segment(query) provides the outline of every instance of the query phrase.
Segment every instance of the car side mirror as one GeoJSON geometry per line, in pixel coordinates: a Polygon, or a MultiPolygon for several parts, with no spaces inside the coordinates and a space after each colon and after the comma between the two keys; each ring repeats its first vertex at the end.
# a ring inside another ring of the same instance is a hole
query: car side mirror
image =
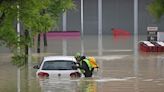
{"type": "Polygon", "coordinates": [[[40,68],[39,65],[36,65],[32,67],[35,69],[39,69],[40,68]]]}

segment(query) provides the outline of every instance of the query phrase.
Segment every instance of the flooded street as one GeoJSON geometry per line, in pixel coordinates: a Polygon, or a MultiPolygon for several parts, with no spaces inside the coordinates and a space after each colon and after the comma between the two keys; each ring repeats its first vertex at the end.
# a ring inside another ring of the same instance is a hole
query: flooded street
{"type": "Polygon", "coordinates": [[[36,45],[31,50],[31,55],[29,56],[29,60],[28,65],[20,68],[18,68],[11,63],[11,54],[2,48],[0,49],[4,53],[0,52],[0,92],[164,92],[164,53],[147,53],[139,52],[137,48],[137,42],[141,40],[145,40],[144,37],[139,37],[136,43],[133,37],[121,39],[115,39],[111,37],[107,36],[100,37],[92,36],[87,36],[82,39],[78,38],[63,39],[55,38],[48,39],[48,47],[43,49],[43,42],[41,48],[41,53],[39,54],[36,53],[36,45]],[[35,74],[37,69],[33,69],[33,66],[41,62],[43,56],[56,55],[73,55],[79,51],[88,56],[94,56],[96,59],[100,67],[98,70],[94,70],[94,78],[86,78],[72,79],[68,78],[58,79],[37,79],[35,74]]]}

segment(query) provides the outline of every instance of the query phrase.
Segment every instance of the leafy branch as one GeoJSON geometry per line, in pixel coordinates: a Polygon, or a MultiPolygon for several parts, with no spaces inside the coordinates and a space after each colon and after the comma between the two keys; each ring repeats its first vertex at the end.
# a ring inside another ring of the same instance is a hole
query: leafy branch
{"type": "Polygon", "coordinates": [[[151,14],[158,20],[164,15],[164,0],[155,0],[148,5],[148,10],[150,13],[151,14]]]}
{"type": "MultiPolygon", "coordinates": [[[[60,14],[69,9],[73,9],[74,7],[73,1],[71,0],[0,0],[0,45],[4,45],[9,48],[14,55],[13,57],[14,61],[20,62],[22,61],[23,62],[21,57],[27,56],[25,54],[25,47],[28,46],[34,46],[30,43],[33,43],[32,40],[34,36],[40,33],[44,32],[48,32],[53,27],[57,27],[57,22],[59,18],[60,14]],[[22,28],[21,29],[21,37],[19,38],[17,34],[16,27],[17,21],[16,21],[18,17],[18,11],[19,13],[19,17],[22,28]],[[20,47],[21,53],[17,54],[17,48],[20,47]],[[25,33],[28,33],[28,37],[25,36],[25,33]],[[19,6],[19,8],[16,7],[19,6]]],[[[13,63],[16,64],[18,63],[13,63]]]]}

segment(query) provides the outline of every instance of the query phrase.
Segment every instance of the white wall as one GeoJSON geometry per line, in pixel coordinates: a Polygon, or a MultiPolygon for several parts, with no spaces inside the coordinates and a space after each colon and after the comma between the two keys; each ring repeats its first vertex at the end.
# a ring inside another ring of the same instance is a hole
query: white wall
{"type": "Polygon", "coordinates": [[[157,40],[160,41],[164,41],[164,32],[158,32],[157,35],[157,40]]]}

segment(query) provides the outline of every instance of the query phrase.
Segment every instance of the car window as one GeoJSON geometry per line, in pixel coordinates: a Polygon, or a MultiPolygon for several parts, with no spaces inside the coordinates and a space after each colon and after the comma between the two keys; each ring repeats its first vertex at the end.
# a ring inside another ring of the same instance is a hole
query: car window
{"type": "Polygon", "coordinates": [[[44,62],[42,69],[43,70],[75,70],[71,67],[74,66],[75,66],[75,62],[71,61],[63,60],[56,60],[52,61],[48,61],[44,62]]]}

